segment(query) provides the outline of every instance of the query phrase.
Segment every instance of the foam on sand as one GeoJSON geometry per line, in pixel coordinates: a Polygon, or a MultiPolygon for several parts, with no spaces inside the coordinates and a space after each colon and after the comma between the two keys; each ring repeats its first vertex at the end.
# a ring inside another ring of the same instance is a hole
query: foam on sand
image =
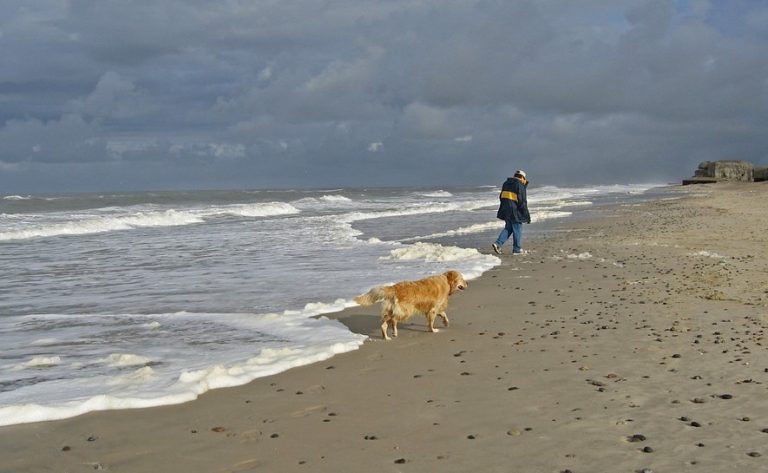
{"type": "Polygon", "coordinates": [[[382,258],[405,260],[422,260],[434,262],[454,261],[463,260],[480,254],[476,249],[470,248],[446,247],[439,244],[419,242],[412,245],[396,249],[390,251],[390,256],[382,258]]]}
{"type": "Polygon", "coordinates": [[[380,257],[381,260],[418,262],[422,261],[432,263],[451,263],[451,269],[456,269],[461,271],[466,280],[470,280],[478,277],[488,270],[501,263],[500,259],[494,256],[480,253],[477,249],[446,246],[434,243],[417,242],[411,245],[407,245],[391,250],[388,256],[380,257]]]}
{"type": "Polygon", "coordinates": [[[716,259],[724,259],[727,257],[717,253],[704,250],[696,252],[690,254],[690,256],[701,257],[706,257],[716,259]]]}
{"type": "MultiPolygon", "coordinates": [[[[202,314],[182,313],[142,315],[104,315],[112,319],[133,320],[136,326],[151,330],[142,319],[162,319],[164,328],[177,332],[192,330],[188,335],[195,338],[196,345],[174,342],[161,334],[156,338],[147,338],[140,353],[110,353],[88,359],[99,346],[85,347],[71,358],[84,360],[67,367],[59,356],[38,356],[13,367],[10,371],[25,372],[25,379],[36,375],[41,370],[58,370],[68,368],[34,384],[21,385],[7,394],[6,403],[0,409],[0,425],[7,425],[67,418],[96,410],[139,408],[181,403],[193,400],[210,389],[242,385],[260,377],[272,375],[291,368],[328,359],[337,354],[357,349],[368,337],[350,331],[338,321],[312,316],[337,311],[355,305],[352,301],[340,299],[327,303],[308,303],[303,309],[271,314],[202,314]],[[251,334],[244,340],[229,339],[228,333],[251,334]],[[217,348],[225,338],[227,349],[217,348]],[[212,325],[223,326],[217,332],[212,325]],[[198,332],[198,327],[204,327],[206,332],[198,332]],[[271,340],[279,346],[269,345],[271,340]]],[[[67,315],[50,314],[24,317],[27,324],[37,320],[56,323],[67,319],[67,315]]],[[[79,334],[72,342],[99,336],[98,322],[93,321],[92,331],[79,334]]]]}
{"type": "Polygon", "coordinates": [[[583,253],[574,254],[570,254],[566,255],[567,260],[568,259],[575,260],[587,260],[592,258],[593,256],[591,253],[587,252],[581,252],[583,253]]]}

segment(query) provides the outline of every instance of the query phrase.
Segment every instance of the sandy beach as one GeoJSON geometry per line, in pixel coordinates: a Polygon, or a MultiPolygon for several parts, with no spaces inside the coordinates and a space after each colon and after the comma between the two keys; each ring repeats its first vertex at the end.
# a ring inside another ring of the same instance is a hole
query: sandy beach
{"type": "Polygon", "coordinates": [[[529,255],[502,255],[503,263],[470,283],[468,290],[453,297],[448,311],[452,325],[436,334],[426,333],[423,316],[401,327],[398,339],[385,343],[379,336],[378,307],[352,308],[333,315],[354,331],[372,337],[358,350],[233,388],[212,390],[191,403],[148,409],[96,412],[65,420],[0,427],[0,472],[75,472],[101,470],[120,472],[514,472],[768,472],[768,357],[764,339],[768,315],[768,264],[764,252],[768,243],[767,184],[725,183],[673,189],[667,199],[612,208],[598,219],[572,221],[528,245],[529,255]]]}

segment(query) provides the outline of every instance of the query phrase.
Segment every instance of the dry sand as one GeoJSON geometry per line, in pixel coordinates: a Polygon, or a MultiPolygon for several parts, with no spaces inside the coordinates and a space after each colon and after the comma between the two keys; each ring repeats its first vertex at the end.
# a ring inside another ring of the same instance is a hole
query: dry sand
{"type": "Polygon", "coordinates": [[[243,387],[212,391],[188,404],[148,409],[92,413],[68,420],[0,428],[0,471],[230,472],[241,471],[296,472],[679,472],[768,471],[768,359],[765,336],[768,317],[767,184],[720,184],[676,189],[672,199],[618,207],[599,220],[574,222],[529,245],[528,256],[503,256],[503,264],[471,283],[469,289],[453,298],[448,312],[453,325],[437,334],[427,334],[421,316],[401,328],[400,337],[390,343],[379,340],[377,307],[350,309],[336,316],[352,329],[373,337],[360,350],[253,382],[243,387]]]}

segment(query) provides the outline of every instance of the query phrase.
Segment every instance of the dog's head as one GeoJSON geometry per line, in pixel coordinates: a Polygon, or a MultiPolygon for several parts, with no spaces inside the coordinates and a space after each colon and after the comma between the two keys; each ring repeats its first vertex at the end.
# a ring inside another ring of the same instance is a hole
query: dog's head
{"type": "Polygon", "coordinates": [[[464,280],[463,276],[460,272],[452,270],[444,273],[447,280],[449,284],[450,289],[449,294],[453,294],[457,290],[463,290],[468,287],[468,283],[464,280]]]}

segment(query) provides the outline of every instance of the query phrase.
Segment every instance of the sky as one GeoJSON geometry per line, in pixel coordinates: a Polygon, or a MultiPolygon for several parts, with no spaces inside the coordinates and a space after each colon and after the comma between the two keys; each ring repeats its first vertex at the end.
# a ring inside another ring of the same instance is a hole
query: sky
{"type": "Polygon", "coordinates": [[[738,158],[768,166],[768,2],[741,0],[192,0],[3,0],[0,4],[0,193],[303,187],[497,185],[519,168],[527,171],[532,183],[566,185],[679,181],[692,175],[699,161],[738,158]]]}

